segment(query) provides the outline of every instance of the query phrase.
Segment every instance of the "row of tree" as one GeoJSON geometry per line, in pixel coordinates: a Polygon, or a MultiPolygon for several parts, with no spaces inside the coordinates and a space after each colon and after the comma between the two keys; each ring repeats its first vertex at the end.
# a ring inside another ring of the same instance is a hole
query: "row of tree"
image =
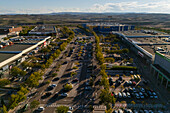
{"type": "Polygon", "coordinates": [[[118,50],[107,50],[105,51],[107,54],[111,54],[118,53],[116,54],[128,53],[129,51],[129,49],[125,48],[124,49],[118,50]]]}
{"type": "Polygon", "coordinates": [[[100,99],[100,103],[105,105],[107,108],[106,112],[109,113],[111,113],[112,109],[112,105],[114,105],[116,101],[116,97],[115,99],[114,94],[111,93],[109,89],[110,87],[110,86],[107,73],[105,72],[106,66],[105,65],[101,65],[101,69],[100,74],[102,77],[100,83],[100,85],[104,87],[104,89],[101,89],[101,92],[99,97],[100,99]]]}
{"type": "Polygon", "coordinates": [[[96,47],[95,52],[96,50],[96,57],[99,62],[99,63],[101,66],[104,62],[104,58],[102,53],[102,49],[99,44],[100,43],[100,39],[94,31],[92,33],[95,37],[96,47]]]}
{"type": "MultiPolygon", "coordinates": [[[[96,46],[96,57],[99,62],[100,66],[101,69],[100,74],[102,77],[100,81],[100,85],[104,87],[105,88],[101,89],[101,92],[99,97],[100,99],[100,103],[105,105],[107,108],[106,112],[110,110],[111,109],[111,105],[109,104],[115,104],[116,98],[115,100],[114,96],[109,90],[110,84],[109,86],[109,82],[108,78],[107,80],[108,76],[106,72],[105,73],[106,65],[103,64],[105,60],[103,56],[102,50],[99,44],[100,43],[100,39],[94,31],[93,34],[95,36],[96,46]]],[[[112,59],[107,59],[112,61],[114,60],[112,59]]]]}
{"type": "MultiPolygon", "coordinates": [[[[10,102],[8,108],[11,109],[12,109],[18,105],[18,103],[26,99],[26,98],[25,94],[28,93],[28,89],[36,87],[39,85],[39,80],[41,80],[44,73],[42,71],[46,68],[48,68],[52,63],[54,59],[58,58],[61,53],[65,48],[64,49],[60,50],[62,49],[57,49],[53,54],[52,53],[50,57],[46,62],[46,63],[41,65],[42,72],[41,70],[40,70],[37,72],[32,73],[24,83],[22,83],[21,89],[16,93],[18,94],[12,94],[10,98],[9,99],[10,102]]],[[[23,73],[26,71],[23,71],[17,67],[13,67],[11,71],[11,73],[13,76],[24,75],[27,73],[23,73]]],[[[74,38],[74,32],[73,32],[70,30],[66,30],[69,35],[69,36],[66,42],[63,42],[67,44],[69,42],[74,38]]],[[[26,67],[30,65],[28,62],[24,62],[22,65],[24,66],[22,67],[26,67]]],[[[60,46],[64,46],[63,45],[60,45],[60,46]]],[[[64,45],[65,46],[66,46],[68,45],[64,45]]]]}

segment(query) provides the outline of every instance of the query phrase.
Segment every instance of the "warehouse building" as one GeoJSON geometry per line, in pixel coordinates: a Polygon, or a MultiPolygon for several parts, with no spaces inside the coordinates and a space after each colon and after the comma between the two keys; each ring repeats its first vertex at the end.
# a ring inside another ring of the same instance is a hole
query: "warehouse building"
{"type": "Polygon", "coordinates": [[[15,36],[16,35],[20,35],[18,34],[22,31],[22,27],[16,27],[12,26],[10,27],[0,27],[0,35],[10,35],[8,36],[14,35],[15,36]]]}
{"type": "Polygon", "coordinates": [[[51,26],[43,25],[41,26],[37,26],[30,31],[29,34],[30,35],[54,35],[55,36],[57,32],[57,30],[55,26],[51,26]]]}
{"type": "Polygon", "coordinates": [[[161,84],[163,84],[166,88],[170,88],[169,81],[170,83],[170,52],[164,52],[162,53],[157,51],[155,54],[155,59],[153,64],[151,64],[151,71],[153,74],[157,79],[160,83],[161,84]]]}
{"type": "Polygon", "coordinates": [[[28,56],[29,55],[37,51],[41,48],[49,44],[50,43],[49,38],[50,40],[51,36],[26,36],[22,37],[19,37],[11,38],[10,41],[5,43],[5,46],[4,43],[0,43],[0,72],[1,74],[7,71],[13,67],[13,66],[17,65],[25,60],[28,56]]]}
{"type": "Polygon", "coordinates": [[[122,24],[116,23],[86,23],[81,25],[85,28],[92,29],[96,32],[104,32],[105,33],[113,31],[125,31],[134,30],[135,28],[135,26],[131,25],[122,24]]]}

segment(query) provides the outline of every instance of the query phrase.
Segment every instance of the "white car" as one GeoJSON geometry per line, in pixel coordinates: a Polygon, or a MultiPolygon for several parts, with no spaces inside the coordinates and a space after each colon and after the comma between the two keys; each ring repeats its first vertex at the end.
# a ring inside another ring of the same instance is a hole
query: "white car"
{"type": "Polygon", "coordinates": [[[125,98],[127,97],[125,92],[122,93],[124,99],[125,98]]]}
{"type": "Polygon", "coordinates": [[[69,107],[69,110],[72,111],[73,109],[73,107],[69,107]]]}
{"type": "Polygon", "coordinates": [[[129,92],[126,93],[128,94],[126,94],[128,98],[131,98],[131,96],[129,92]]]}
{"type": "Polygon", "coordinates": [[[62,93],[61,96],[63,97],[67,97],[69,95],[66,93],[62,93]]]}
{"type": "Polygon", "coordinates": [[[119,99],[120,98],[122,98],[122,95],[120,91],[118,94],[119,99]]]}
{"type": "Polygon", "coordinates": [[[44,111],[44,107],[40,107],[36,110],[40,112],[43,111],[44,111]]]}
{"type": "Polygon", "coordinates": [[[93,89],[89,86],[85,87],[85,90],[91,90],[93,89]]]}
{"type": "Polygon", "coordinates": [[[56,87],[57,85],[56,84],[52,84],[51,87],[56,87]]]}

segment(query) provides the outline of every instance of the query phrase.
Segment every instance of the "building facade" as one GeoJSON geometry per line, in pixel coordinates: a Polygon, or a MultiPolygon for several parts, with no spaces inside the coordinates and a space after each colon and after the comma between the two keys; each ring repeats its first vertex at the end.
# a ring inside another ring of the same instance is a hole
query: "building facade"
{"type": "Polygon", "coordinates": [[[155,55],[155,59],[153,64],[151,64],[151,70],[152,74],[156,77],[160,84],[164,85],[166,88],[170,88],[169,81],[170,83],[170,59],[169,55],[163,54],[159,52],[156,52],[155,55]]]}
{"type": "Polygon", "coordinates": [[[123,31],[134,30],[135,28],[135,26],[131,25],[120,24],[116,23],[85,23],[87,24],[83,24],[81,25],[85,28],[92,29],[96,32],[104,32],[119,31],[123,31]]]}

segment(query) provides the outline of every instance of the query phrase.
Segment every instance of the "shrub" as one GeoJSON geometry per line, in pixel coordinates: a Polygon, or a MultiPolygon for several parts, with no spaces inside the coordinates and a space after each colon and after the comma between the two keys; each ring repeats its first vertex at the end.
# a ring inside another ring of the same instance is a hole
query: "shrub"
{"type": "Polygon", "coordinates": [[[136,104],[135,101],[131,101],[131,104],[136,104]]]}
{"type": "Polygon", "coordinates": [[[64,86],[64,90],[67,91],[71,90],[72,88],[72,84],[67,84],[64,86]]]}
{"type": "Polygon", "coordinates": [[[52,76],[53,77],[57,76],[58,74],[57,73],[53,73],[52,76]]]}
{"type": "Polygon", "coordinates": [[[0,87],[2,87],[6,85],[10,84],[10,81],[7,79],[0,79],[0,87]]]}

